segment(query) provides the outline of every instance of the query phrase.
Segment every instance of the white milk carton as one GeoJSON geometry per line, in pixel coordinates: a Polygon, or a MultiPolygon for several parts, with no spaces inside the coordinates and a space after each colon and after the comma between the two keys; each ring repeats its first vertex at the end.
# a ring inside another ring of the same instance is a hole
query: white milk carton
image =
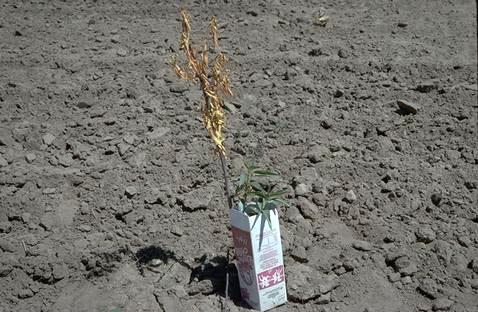
{"type": "Polygon", "coordinates": [[[284,265],[278,215],[277,210],[271,210],[270,215],[272,230],[264,216],[249,216],[236,209],[231,209],[230,212],[232,232],[236,258],[236,265],[238,272],[242,299],[246,301],[253,309],[264,311],[285,303],[287,302],[284,265]]]}

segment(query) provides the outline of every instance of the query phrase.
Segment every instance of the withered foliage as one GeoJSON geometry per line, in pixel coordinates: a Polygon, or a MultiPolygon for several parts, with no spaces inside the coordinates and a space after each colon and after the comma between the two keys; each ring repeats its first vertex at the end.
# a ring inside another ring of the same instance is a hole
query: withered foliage
{"type": "MultiPolygon", "coordinates": [[[[209,55],[208,40],[206,40],[200,49],[193,47],[190,41],[190,34],[191,30],[190,21],[190,17],[186,10],[182,9],[180,12],[182,23],[182,29],[179,41],[179,46],[185,57],[185,65],[180,65],[174,57],[172,65],[175,72],[180,78],[198,83],[203,93],[204,99],[204,103],[201,109],[203,123],[215,145],[218,153],[225,155],[225,148],[223,142],[224,113],[222,96],[232,96],[228,71],[226,69],[227,59],[226,55],[222,52],[215,52],[211,63],[209,63],[209,55]]],[[[213,43],[216,51],[218,47],[217,22],[214,16],[209,20],[209,38],[213,43]]]]}

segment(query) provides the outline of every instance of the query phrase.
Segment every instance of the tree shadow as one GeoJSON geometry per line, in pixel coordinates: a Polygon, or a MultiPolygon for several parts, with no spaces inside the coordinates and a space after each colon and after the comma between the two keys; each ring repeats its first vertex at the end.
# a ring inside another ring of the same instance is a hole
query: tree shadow
{"type": "Polygon", "coordinates": [[[226,278],[226,273],[229,272],[228,297],[233,301],[236,306],[247,306],[241,300],[239,281],[238,274],[236,267],[229,256],[224,256],[205,254],[201,257],[196,259],[192,265],[185,262],[172,251],[157,245],[152,245],[140,249],[135,253],[136,263],[139,271],[144,275],[144,268],[151,264],[152,260],[159,259],[164,263],[177,262],[191,270],[191,274],[188,283],[189,285],[206,280],[212,285],[212,293],[225,298],[226,278]]]}
{"type": "Polygon", "coordinates": [[[167,264],[171,260],[182,263],[176,256],[174,252],[157,245],[152,245],[145,247],[141,248],[133,255],[137,268],[142,276],[144,276],[144,269],[150,265],[154,259],[158,259],[162,262],[167,264]]]}
{"type": "Polygon", "coordinates": [[[228,257],[224,256],[216,256],[210,257],[205,255],[195,261],[199,264],[191,272],[190,282],[207,280],[211,282],[213,290],[213,293],[220,295],[221,297],[225,297],[226,281],[226,273],[229,273],[228,297],[233,300],[235,305],[242,306],[238,274],[236,267],[231,261],[228,261],[228,257]]]}
{"type": "Polygon", "coordinates": [[[138,250],[135,255],[137,260],[137,263],[143,265],[150,263],[154,259],[158,259],[167,264],[169,260],[172,259],[176,261],[178,260],[176,257],[174,252],[165,249],[159,246],[151,245],[152,246],[145,247],[138,250]]]}

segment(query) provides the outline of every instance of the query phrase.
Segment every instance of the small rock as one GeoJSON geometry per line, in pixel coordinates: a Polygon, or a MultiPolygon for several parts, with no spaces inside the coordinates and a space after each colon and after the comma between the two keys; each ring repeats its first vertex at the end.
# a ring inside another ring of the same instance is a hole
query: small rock
{"type": "Polygon", "coordinates": [[[129,134],[123,137],[123,141],[130,145],[134,145],[134,143],[137,137],[135,135],[129,134]]]}
{"type": "Polygon", "coordinates": [[[323,54],[323,52],[321,48],[319,46],[318,48],[314,48],[309,51],[308,54],[310,56],[319,56],[323,54]]]}
{"type": "Polygon", "coordinates": [[[288,285],[288,293],[289,297],[293,300],[304,301],[319,297],[322,294],[326,294],[320,291],[318,286],[318,279],[321,274],[312,268],[306,265],[300,263],[296,263],[291,265],[286,266],[286,273],[288,285]]]}
{"type": "Polygon", "coordinates": [[[28,224],[31,220],[32,217],[30,213],[26,212],[23,212],[21,218],[23,223],[24,222],[26,224],[28,224]]]}
{"type": "Polygon", "coordinates": [[[188,290],[188,294],[191,295],[201,294],[206,295],[212,294],[214,291],[214,287],[212,281],[208,279],[205,279],[198,282],[194,283],[191,284],[188,290]]]}
{"type": "Polygon", "coordinates": [[[42,138],[43,143],[49,146],[50,145],[51,145],[56,138],[56,137],[49,133],[45,134],[42,138]]]}
{"type": "Polygon", "coordinates": [[[174,83],[174,84],[170,86],[170,92],[177,93],[183,93],[190,89],[189,88],[188,85],[187,85],[183,83],[174,83]]]}
{"type": "Polygon", "coordinates": [[[402,278],[401,277],[400,273],[390,273],[388,276],[389,281],[393,283],[398,281],[402,278]]]}
{"type": "Polygon", "coordinates": [[[331,279],[326,278],[319,280],[318,285],[317,285],[321,294],[326,294],[328,293],[339,286],[337,279],[331,279]]]}
{"type": "Polygon", "coordinates": [[[304,220],[304,219],[298,208],[294,205],[292,205],[287,208],[285,215],[287,219],[288,220],[294,223],[299,223],[304,220]]]}
{"type": "Polygon", "coordinates": [[[60,280],[66,277],[68,273],[67,268],[65,265],[61,264],[56,264],[53,266],[53,270],[52,273],[55,280],[60,280]]]}
{"type": "Polygon", "coordinates": [[[462,235],[457,238],[459,244],[464,247],[469,247],[473,244],[472,243],[469,237],[465,236],[462,235]]]}
{"type": "Polygon", "coordinates": [[[323,159],[327,157],[330,153],[329,149],[325,146],[319,145],[314,145],[306,154],[305,156],[313,163],[317,163],[323,161],[323,159]]]}
{"type": "Polygon", "coordinates": [[[201,209],[207,209],[215,191],[212,187],[205,187],[198,189],[194,190],[184,195],[180,200],[183,204],[183,208],[188,211],[193,211],[201,209]]]}
{"type": "Polygon", "coordinates": [[[442,264],[447,265],[450,263],[453,252],[453,250],[451,246],[448,242],[441,240],[436,240],[433,247],[433,250],[436,254],[438,259],[442,264]]]}
{"type": "Polygon", "coordinates": [[[398,22],[397,26],[401,28],[404,28],[408,26],[408,23],[401,21],[402,22],[398,22]]]}
{"type": "Polygon", "coordinates": [[[81,225],[77,228],[82,232],[89,232],[91,231],[91,227],[87,225],[81,225]]]}
{"type": "Polygon", "coordinates": [[[456,270],[463,272],[465,272],[469,263],[469,262],[465,256],[463,254],[459,253],[456,253],[452,256],[451,261],[451,262],[454,266],[456,270]]]}
{"type": "Polygon", "coordinates": [[[85,101],[79,101],[78,103],[77,101],[76,107],[80,108],[81,109],[87,109],[92,107],[93,105],[92,103],[88,101],[89,102],[85,101]]]}
{"type": "Polygon", "coordinates": [[[440,202],[441,202],[442,198],[441,194],[437,193],[435,193],[431,195],[431,199],[432,203],[436,206],[439,206],[440,202]]]}
{"type": "Polygon", "coordinates": [[[470,284],[471,288],[477,290],[478,288],[478,278],[476,278],[471,280],[470,279],[470,284]]]}
{"type": "Polygon", "coordinates": [[[127,151],[131,148],[131,145],[123,143],[122,141],[121,143],[117,144],[118,152],[120,155],[121,156],[125,155],[127,151]]]}
{"type": "Polygon", "coordinates": [[[46,188],[44,189],[43,189],[42,193],[46,195],[51,195],[56,193],[56,188],[46,188]]]}
{"type": "Polygon", "coordinates": [[[228,101],[224,101],[224,104],[223,104],[226,110],[233,114],[236,114],[237,113],[237,109],[233,104],[228,101]]]}
{"type": "Polygon", "coordinates": [[[298,200],[298,206],[304,218],[307,218],[313,220],[317,219],[319,216],[319,210],[317,206],[306,198],[304,197],[299,197],[298,200]]]}
{"type": "Polygon", "coordinates": [[[466,188],[470,190],[477,189],[478,187],[478,181],[466,181],[464,184],[466,188]]]}
{"type": "Polygon", "coordinates": [[[327,293],[322,295],[317,299],[316,303],[319,304],[327,304],[331,302],[331,293],[329,292],[327,293]]]}
{"type": "Polygon", "coordinates": [[[24,299],[29,298],[34,296],[34,294],[32,290],[28,288],[24,288],[24,289],[19,290],[17,296],[20,299],[24,299]]]}
{"type": "Polygon", "coordinates": [[[0,157],[0,168],[5,167],[8,165],[8,161],[1,156],[0,157]]]}
{"type": "Polygon", "coordinates": [[[405,285],[412,283],[412,280],[410,276],[408,275],[404,276],[402,279],[401,277],[401,282],[404,286],[405,285]]]}
{"type": "Polygon", "coordinates": [[[127,50],[123,48],[119,48],[118,50],[117,48],[116,54],[121,57],[125,57],[128,53],[128,51],[127,50]]]}
{"type": "Polygon", "coordinates": [[[304,246],[298,246],[291,251],[291,256],[296,260],[299,262],[308,262],[306,248],[305,250],[304,246]]]}
{"type": "Polygon", "coordinates": [[[478,258],[477,258],[473,260],[472,261],[470,264],[470,266],[474,273],[475,272],[477,275],[478,273],[478,258]]]}
{"type": "Polygon", "coordinates": [[[356,241],[354,241],[352,245],[354,248],[360,251],[368,251],[372,250],[372,246],[369,242],[358,240],[356,241]]]}
{"type": "Polygon", "coordinates": [[[174,225],[171,230],[171,233],[178,236],[182,236],[184,233],[183,229],[180,227],[176,225],[174,225]]]}
{"type": "Polygon", "coordinates": [[[40,226],[42,226],[45,230],[49,231],[55,226],[55,222],[54,217],[52,214],[48,213],[42,216],[40,220],[40,226]]]}
{"type": "Polygon", "coordinates": [[[28,163],[32,163],[36,158],[36,155],[33,153],[30,153],[26,154],[25,158],[28,163]]]}
{"type": "Polygon", "coordinates": [[[344,269],[348,272],[353,271],[354,269],[359,267],[359,264],[357,260],[355,259],[351,259],[353,260],[348,260],[344,261],[343,265],[344,269]]]}
{"type": "Polygon", "coordinates": [[[13,264],[11,260],[6,258],[7,257],[2,257],[2,259],[0,259],[0,277],[5,277],[10,274],[10,273],[13,269],[13,264]]]}
{"type": "Polygon", "coordinates": [[[353,190],[349,190],[346,194],[345,196],[345,200],[349,203],[352,203],[356,201],[357,199],[357,198],[353,190]]]}
{"type": "Polygon", "coordinates": [[[111,42],[114,43],[119,43],[120,41],[120,35],[113,35],[111,38],[111,42]]]}
{"type": "Polygon", "coordinates": [[[426,278],[422,280],[417,288],[418,291],[425,296],[431,299],[436,299],[437,297],[438,291],[438,287],[436,283],[433,279],[427,278],[426,278]]]}
{"type": "Polygon", "coordinates": [[[456,161],[460,159],[461,155],[461,152],[457,150],[449,149],[447,149],[445,153],[448,159],[452,161],[456,161]]]}
{"type": "Polygon", "coordinates": [[[417,104],[408,101],[402,100],[397,100],[397,104],[402,112],[406,114],[415,114],[418,112],[419,108],[417,104]]]}
{"type": "Polygon", "coordinates": [[[184,311],[185,308],[181,301],[177,296],[166,293],[161,292],[159,289],[155,289],[153,293],[156,298],[156,300],[161,308],[161,311],[167,312],[184,311]]]}
{"type": "Polygon", "coordinates": [[[10,232],[12,227],[10,222],[8,221],[2,221],[4,222],[0,222],[0,233],[8,233],[10,232]]]}
{"type": "Polygon", "coordinates": [[[160,259],[152,259],[148,264],[153,267],[158,267],[163,264],[163,261],[160,259]]]}
{"type": "Polygon", "coordinates": [[[113,125],[117,122],[117,118],[115,117],[109,117],[105,118],[103,122],[104,122],[104,124],[109,126],[113,125]]]}
{"type": "Polygon", "coordinates": [[[324,119],[320,121],[320,125],[325,129],[328,129],[332,128],[333,125],[329,119],[324,119]]]}
{"type": "Polygon", "coordinates": [[[349,52],[348,54],[347,50],[341,49],[338,52],[338,56],[341,58],[348,58],[349,56],[349,52]]]}
{"type": "Polygon", "coordinates": [[[402,276],[409,276],[414,275],[417,271],[418,273],[418,268],[416,264],[412,262],[409,265],[403,268],[399,271],[402,276]]]}
{"type": "Polygon", "coordinates": [[[415,232],[416,238],[418,242],[422,242],[426,244],[433,242],[436,238],[436,235],[434,231],[429,227],[424,226],[426,227],[421,227],[415,232]]]}
{"type": "MultiPolygon", "coordinates": [[[[376,129],[377,135],[382,136],[387,136],[387,132],[389,129],[385,127],[381,126],[377,126],[376,129]]],[[[387,173],[382,180],[383,181],[386,183],[389,181],[386,181],[383,179],[387,177],[387,173]]],[[[389,176],[388,178],[390,178],[389,176]]]]}
{"type": "Polygon", "coordinates": [[[339,268],[335,269],[334,268],[335,275],[336,273],[339,277],[340,276],[344,274],[347,273],[347,269],[346,271],[345,267],[341,266],[339,268]]]}
{"type": "Polygon", "coordinates": [[[426,81],[416,86],[415,90],[424,93],[428,93],[439,88],[436,82],[434,81],[426,81]]]}
{"type": "Polygon", "coordinates": [[[430,304],[426,303],[419,303],[417,306],[417,310],[420,311],[425,311],[423,312],[430,311],[432,310],[432,306],[430,304]]]}
{"type": "Polygon", "coordinates": [[[308,194],[312,191],[311,187],[303,183],[299,183],[295,188],[295,195],[298,196],[304,196],[308,194]]]}
{"type": "Polygon", "coordinates": [[[445,297],[440,298],[436,299],[433,301],[432,310],[435,311],[449,311],[452,306],[454,303],[453,301],[445,297]]]}
{"type": "Polygon", "coordinates": [[[164,127],[159,127],[155,129],[147,135],[150,140],[157,140],[164,136],[165,135],[170,131],[170,128],[164,127]]]}
{"type": "Polygon", "coordinates": [[[339,98],[343,96],[344,95],[344,91],[341,89],[336,89],[334,93],[334,97],[337,98],[339,98]]]}
{"type": "MultiPolygon", "coordinates": [[[[10,240],[4,239],[0,239],[0,251],[8,252],[12,253],[16,252],[17,248],[16,249],[16,244],[14,245],[10,240]]],[[[0,269],[3,265],[2,261],[5,259],[2,257],[0,257],[0,269]]],[[[1,272],[1,269],[0,271],[1,272]]],[[[0,275],[1,277],[1,274],[0,275]]]]}
{"type": "Polygon", "coordinates": [[[69,167],[71,166],[73,162],[73,158],[72,158],[71,154],[65,154],[63,155],[57,155],[56,157],[58,161],[58,165],[59,164],[64,167],[69,167]]]}
{"type": "Polygon", "coordinates": [[[132,198],[133,196],[137,194],[138,191],[137,191],[136,187],[132,186],[129,186],[125,188],[125,194],[128,198],[132,198]]]}
{"type": "Polygon", "coordinates": [[[410,265],[411,261],[409,260],[408,256],[400,256],[393,261],[393,265],[394,269],[398,272],[403,269],[410,265]]]}

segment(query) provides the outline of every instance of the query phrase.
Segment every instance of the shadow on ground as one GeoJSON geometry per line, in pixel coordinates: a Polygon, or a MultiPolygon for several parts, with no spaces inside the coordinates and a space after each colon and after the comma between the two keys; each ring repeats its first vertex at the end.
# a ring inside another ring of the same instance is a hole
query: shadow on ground
{"type": "Polygon", "coordinates": [[[225,296],[226,282],[226,274],[229,273],[229,278],[228,295],[235,303],[239,303],[241,299],[240,294],[240,290],[238,276],[236,268],[232,261],[228,261],[228,258],[224,256],[216,256],[210,257],[206,255],[197,260],[198,265],[194,267],[191,274],[190,283],[194,281],[201,281],[206,280],[211,282],[213,290],[213,293],[217,294],[223,297],[225,296]]]}
{"type": "Polygon", "coordinates": [[[203,294],[207,295],[216,294],[224,298],[226,287],[226,274],[229,273],[228,297],[233,300],[236,305],[241,306],[244,304],[241,300],[239,283],[237,270],[232,260],[228,260],[227,256],[214,255],[206,254],[201,257],[196,259],[192,265],[187,263],[176,255],[174,251],[169,250],[157,245],[151,245],[138,250],[135,254],[137,266],[142,275],[146,266],[150,265],[154,259],[158,259],[165,263],[177,262],[186,267],[191,271],[190,278],[187,285],[196,284],[206,280],[211,287],[203,294]]]}

